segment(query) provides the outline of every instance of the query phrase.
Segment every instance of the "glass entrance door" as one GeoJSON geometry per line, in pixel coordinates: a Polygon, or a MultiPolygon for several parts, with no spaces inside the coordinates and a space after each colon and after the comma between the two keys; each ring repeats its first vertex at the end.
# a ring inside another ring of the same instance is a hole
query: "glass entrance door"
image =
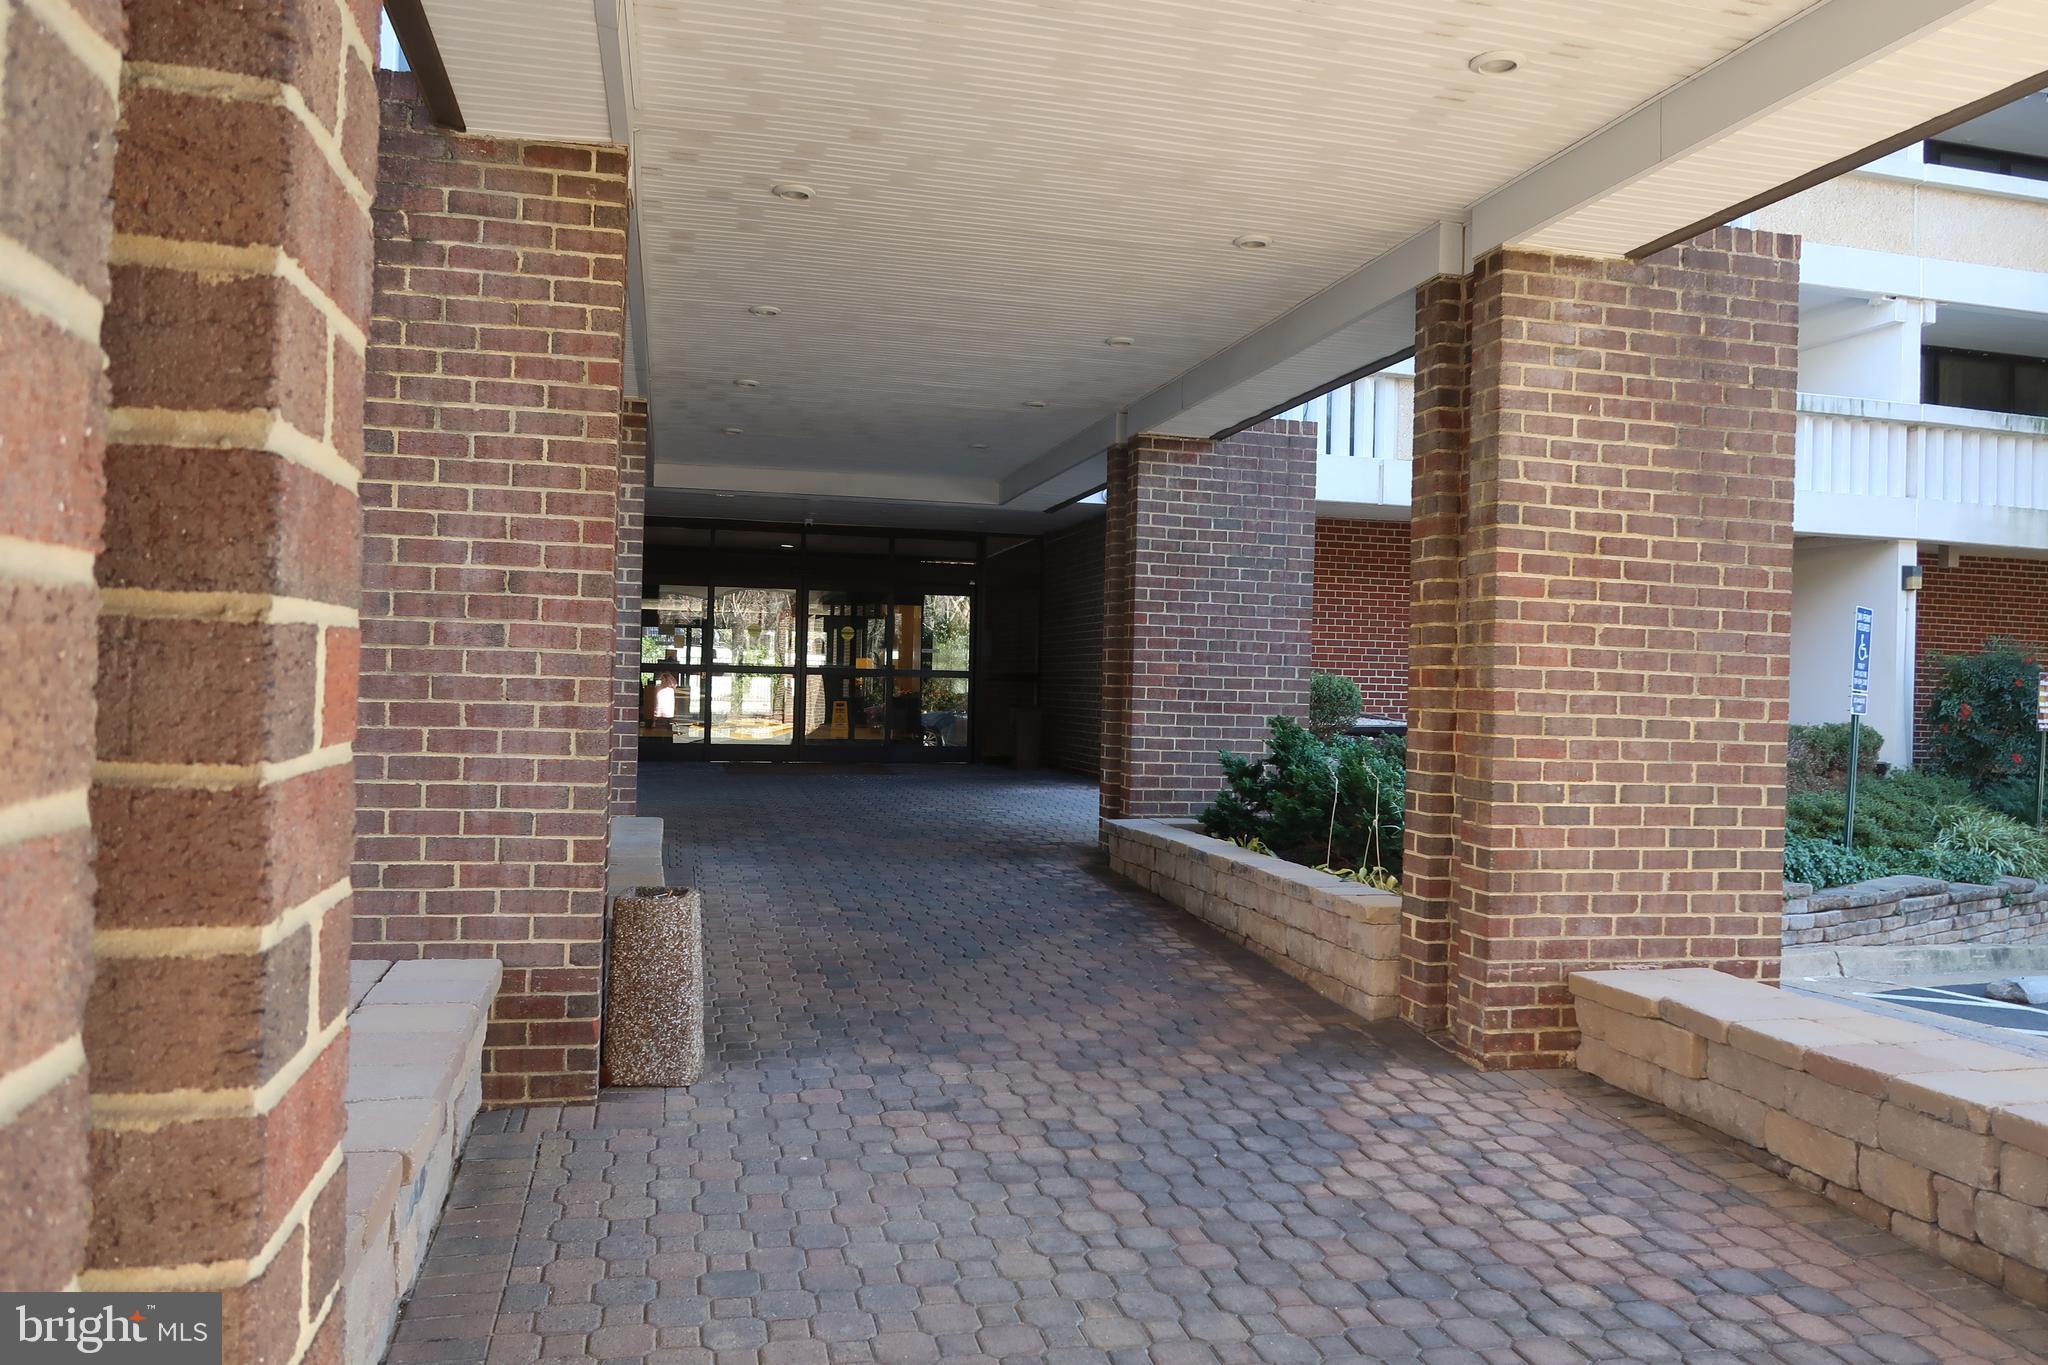
{"type": "Polygon", "coordinates": [[[833,586],[779,587],[663,585],[643,603],[641,732],[643,753],[655,757],[851,759],[865,761],[966,758],[972,742],[969,696],[974,622],[972,590],[833,586]]]}

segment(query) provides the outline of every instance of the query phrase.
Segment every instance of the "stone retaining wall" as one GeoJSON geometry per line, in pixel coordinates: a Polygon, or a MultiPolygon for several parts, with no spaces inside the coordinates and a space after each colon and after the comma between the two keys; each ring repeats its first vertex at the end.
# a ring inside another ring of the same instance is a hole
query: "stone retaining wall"
{"type": "Polygon", "coordinates": [[[1973,943],[1995,944],[2030,942],[2048,938],[2048,884],[2012,877],[1990,886],[1910,876],[1894,876],[1826,890],[1787,883],[1783,940],[1787,947],[1973,943]]]}
{"type": "Polygon", "coordinates": [[[1581,1032],[1579,1068],[1750,1146],[1758,1162],[1897,1236],[2033,1303],[2048,1304],[2048,1070],[2040,1059],[1833,1001],[1784,991],[1702,968],[1579,972],[1570,978],[1581,1032]]]}
{"type": "Polygon", "coordinates": [[[1148,820],[1105,820],[1101,828],[1113,870],[1228,934],[1324,996],[1371,1020],[1392,1017],[1398,999],[1400,897],[1203,835],[1189,823],[1148,820]]]}

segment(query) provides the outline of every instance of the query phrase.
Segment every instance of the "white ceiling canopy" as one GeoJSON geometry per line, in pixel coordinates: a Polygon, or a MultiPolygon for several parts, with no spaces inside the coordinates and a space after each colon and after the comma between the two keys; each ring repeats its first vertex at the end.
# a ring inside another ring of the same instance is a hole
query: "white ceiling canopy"
{"type": "Polygon", "coordinates": [[[425,0],[471,129],[600,140],[622,122],[632,141],[638,234],[636,359],[647,372],[657,485],[781,498],[857,497],[877,504],[1044,508],[1099,480],[1100,452],[1122,430],[1212,433],[1396,352],[1410,341],[1413,285],[1505,239],[1615,255],[2048,67],[2048,0],[1374,0],[980,0],[425,0]],[[1481,54],[1505,54],[1514,71],[1474,70],[1481,54]]]}

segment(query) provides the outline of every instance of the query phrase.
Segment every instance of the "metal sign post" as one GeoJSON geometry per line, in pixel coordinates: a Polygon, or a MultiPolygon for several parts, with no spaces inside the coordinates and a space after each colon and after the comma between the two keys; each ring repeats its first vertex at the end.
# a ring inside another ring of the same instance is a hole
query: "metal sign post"
{"type": "Polygon", "coordinates": [[[1867,713],[1874,618],[1872,608],[1858,606],[1855,610],[1855,630],[1852,666],[1847,791],[1844,837],[1844,851],[1853,851],[1858,782],[1860,765],[1860,736],[1863,716],[1867,713]]]}
{"type": "Polygon", "coordinates": [[[2043,667],[2040,672],[2037,688],[2037,735],[2038,739],[2036,817],[2037,828],[2048,829],[2048,667],[2043,667]]]}

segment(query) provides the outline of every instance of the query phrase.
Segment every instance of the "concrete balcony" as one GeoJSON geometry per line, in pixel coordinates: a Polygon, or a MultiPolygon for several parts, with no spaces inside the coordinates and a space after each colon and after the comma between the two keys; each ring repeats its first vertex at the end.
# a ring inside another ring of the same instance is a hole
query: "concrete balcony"
{"type": "Polygon", "coordinates": [[[1794,523],[1800,534],[1923,541],[1937,544],[2048,550],[2048,419],[1935,406],[1801,393],[1794,523]]]}
{"type": "MultiPolygon", "coordinates": [[[[2048,550],[2048,419],[1925,405],[1801,393],[1794,525],[1800,534],[1991,548],[2048,550]]],[[[1413,408],[1413,374],[1389,369],[1310,401],[1282,416],[1319,424],[1318,505],[1322,516],[1404,519],[1409,505],[1413,408]]]]}

